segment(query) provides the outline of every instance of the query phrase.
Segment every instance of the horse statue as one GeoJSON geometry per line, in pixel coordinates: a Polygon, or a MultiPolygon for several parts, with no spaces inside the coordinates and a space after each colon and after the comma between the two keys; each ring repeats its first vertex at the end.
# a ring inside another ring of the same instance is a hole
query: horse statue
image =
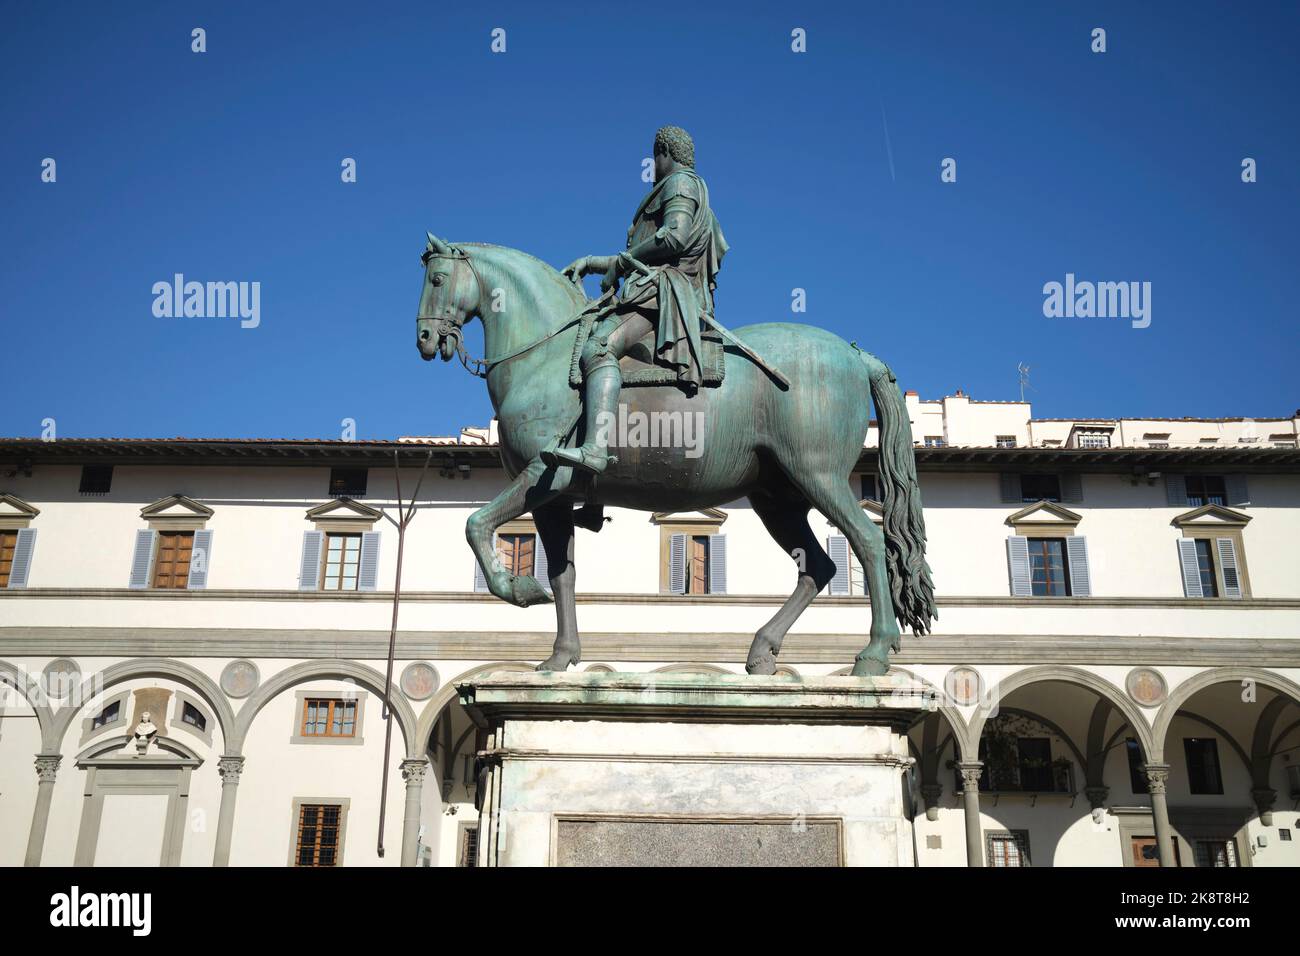
{"type": "Polygon", "coordinates": [[[534,577],[510,574],[496,553],[494,531],[504,523],[531,512],[546,556],[557,613],[557,633],[552,654],[537,670],[563,670],[581,660],[575,603],[574,527],[600,528],[603,505],[655,512],[703,509],[747,498],[766,529],[799,569],[794,591],[774,616],[757,631],[747,656],[746,672],[771,675],[786,632],[837,572],[807,520],[814,507],[844,535],[864,570],[871,611],[869,641],[856,658],[851,674],[864,677],[888,672],[890,651],[900,648],[900,624],[924,635],[937,614],[925,553],[925,532],[909,419],[893,373],[881,360],[823,329],[791,323],[763,323],[736,330],[725,350],[725,374],[716,387],[701,387],[692,396],[670,385],[623,389],[627,413],[680,421],[690,414],[704,427],[699,447],[617,447],[617,457],[599,477],[544,463],[541,452],[573,438],[581,420],[581,396],[569,379],[583,312],[593,306],[579,283],[532,256],[511,248],[479,243],[450,244],[429,234],[422,258],[424,275],[417,319],[417,345],[424,360],[460,358],[485,380],[499,423],[502,462],[511,484],[467,520],[466,536],[493,594],[522,608],[553,600],[534,577]],[[880,433],[879,472],[883,494],[883,531],[867,518],[849,482],[862,451],[870,420],[867,392],[875,404],[880,433]],[[476,316],[483,321],[486,358],[475,371],[463,350],[463,327],[476,316]],[[758,353],[776,359],[784,375],[755,360],[758,353]]]}

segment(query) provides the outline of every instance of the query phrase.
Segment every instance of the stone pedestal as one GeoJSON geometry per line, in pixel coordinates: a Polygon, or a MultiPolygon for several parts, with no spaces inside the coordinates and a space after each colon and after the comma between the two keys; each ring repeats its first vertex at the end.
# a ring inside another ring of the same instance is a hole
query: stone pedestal
{"type": "Polygon", "coordinates": [[[907,676],[801,678],[716,674],[583,672],[559,674],[499,673],[458,685],[462,702],[490,740],[480,757],[480,866],[649,865],[914,865],[911,824],[905,812],[905,774],[912,763],[902,731],[921,713],[936,706],[930,692],[907,676]]]}

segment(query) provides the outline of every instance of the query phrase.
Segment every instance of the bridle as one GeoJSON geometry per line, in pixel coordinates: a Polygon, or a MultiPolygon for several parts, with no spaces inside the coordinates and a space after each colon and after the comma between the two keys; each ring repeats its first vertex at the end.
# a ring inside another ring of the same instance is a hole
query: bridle
{"type": "MultiPolygon", "coordinates": [[[[453,342],[456,353],[464,368],[475,377],[486,379],[494,367],[521,355],[580,322],[586,310],[555,329],[524,345],[497,357],[480,359],[469,355],[463,344],[463,324],[471,315],[467,312],[459,324],[453,321],[453,310],[449,305],[443,316],[420,316],[419,318],[431,321],[438,320],[436,331],[440,338],[450,338],[453,342]]],[[[427,265],[432,258],[444,258],[463,261],[469,268],[478,286],[480,311],[488,300],[488,290],[472,259],[461,249],[452,246],[449,252],[427,251],[422,255],[422,264],[427,265]]],[[[452,300],[456,299],[453,286],[452,300]]]]}

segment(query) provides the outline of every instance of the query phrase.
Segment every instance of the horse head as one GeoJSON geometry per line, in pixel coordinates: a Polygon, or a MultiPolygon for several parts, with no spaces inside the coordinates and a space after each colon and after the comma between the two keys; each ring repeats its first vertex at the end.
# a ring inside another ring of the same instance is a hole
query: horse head
{"type": "Polygon", "coordinates": [[[417,317],[417,346],[424,360],[431,360],[438,354],[447,362],[456,354],[462,341],[464,324],[480,311],[482,292],[476,271],[465,253],[427,232],[427,246],[421,257],[425,275],[423,281],[417,317]]]}

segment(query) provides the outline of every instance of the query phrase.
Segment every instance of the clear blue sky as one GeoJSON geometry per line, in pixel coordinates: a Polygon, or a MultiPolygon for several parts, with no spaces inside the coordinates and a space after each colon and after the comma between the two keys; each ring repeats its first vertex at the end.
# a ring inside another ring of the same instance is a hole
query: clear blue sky
{"type": "Polygon", "coordinates": [[[659,124],[687,127],[731,248],[720,277],[717,315],[729,325],[792,319],[829,327],[890,361],[904,386],[932,398],[961,388],[979,399],[1013,399],[1019,361],[1030,364],[1036,416],[1287,416],[1298,406],[1296,324],[1300,11],[1295,3],[884,3],[110,3],[9,3],[0,14],[0,286],[3,321],[1,435],[36,435],[51,416],[61,436],[337,437],[341,418],[356,418],[359,438],[452,432],[491,417],[485,388],[455,365],[421,362],[413,342],[423,233],[520,247],[560,267],[579,255],[617,252],[644,187],[639,167],[659,124]],[[1042,286],[1070,272],[1083,279],[1152,282],[1152,327],[1139,331],[1120,319],[1045,319],[1042,286]],[[154,318],[151,286],[179,272],[192,279],[261,282],[261,327],[242,330],[234,319],[154,318]],[[807,315],[790,315],[791,288],[807,289],[807,315]],[[190,30],[205,27],[209,52],[191,53],[190,30]],[[340,182],[342,158],[358,160],[358,183],[340,182]],[[790,52],[792,28],[807,29],[808,53],[790,52]],[[942,158],[957,159],[958,182],[940,183],[942,158]],[[1259,182],[1241,183],[1240,161],[1256,158],[1259,182]],[[1108,52],[1090,52],[1090,30],[1106,28],[1108,52]],[[507,53],[489,52],[492,28],[507,30],[507,53]],[[39,181],[44,157],[57,159],[57,183],[39,181]]]}

